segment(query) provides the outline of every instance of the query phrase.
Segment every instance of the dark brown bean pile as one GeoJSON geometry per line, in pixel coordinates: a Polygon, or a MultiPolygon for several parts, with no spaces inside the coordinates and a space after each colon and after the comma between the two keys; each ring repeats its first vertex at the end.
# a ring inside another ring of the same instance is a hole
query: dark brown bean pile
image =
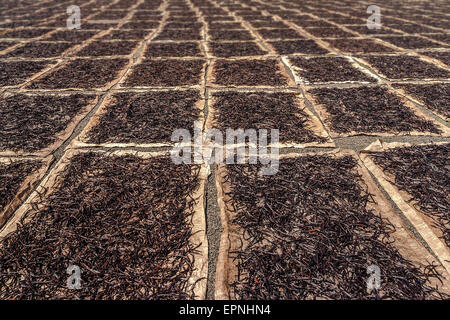
{"type": "Polygon", "coordinates": [[[47,33],[48,33],[54,30],[50,29],[46,29],[48,28],[40,29],[35,28],[31,29],[18,29],[7,32],[1,36],[3,37],[1,38],[26,38],[24,39],[34,38],[42,36],[47,33]]]}
{"type": "Polygon", "coordinates": [[[106,113],[101,115],[101,121],[94,127],[88,133],[90,143],[147,143],[170,142],[172,132],[177,129],[188,129],[193,134],[194,121],[199,120],[200,110],[194,105],[200,100],[200,94],[198,91],[191,90],[187,91],[170,91],[139,93],[121,93],[115,94],[112,104],[108,105],[106,113]]]}
{"type": "Polygon", "coordinates": [[[83,29],[86,30],[107,30],[113,27],[116,27],[116,23],[110,22],[106,23],[84,23],[83,25],[83,29]]]}
{"type": "Polygon", "coordinates": [[[310,90],[310,93],[316,97],[318,103],[323,104],[330,116],[327,122],[335,132],[342,133],[347,133],[352,131],[359,132],[387,132],[394,133],[415,131],[435,133],[440,133],[440,131],[431,121],[420,118],[395,95],[383,87],[359,87],[357,88],[346,88],[342,89],[334,88],[323,88],[310,90]]]}
{"type": "Polygon", "coordinates": [[[390,24],[389,27],[395,29],[403,31],[410,34],[421,33],[431,33],[435,32],[435,30],[428,27],[416,24],[390,24]]]}
{"type": "Polygon", "coordinates": [[[423,54],[429,57],[439,60],[448,66],[450,66],[450,52],[446,51],[444,52],[435,51],[431,52],[423,52],[423,54]]]}
{"type": "Polygon", "coordinates": [[[279,21],[254,21],[250,23],[255,29],[264,28],[277,28],[279,29],[284,28],[286,29],[291,28],[283,22],[279,21]]]}
{"type": "Polygon", "coordinates": [[[440,44],[436,42],[419,37],[415,36],[393,36],[391,37],[379,37],[379,39],[390,43],[402,48],[409,49],[434,48],[445,47],[445,45],[440,44]]]}
{"type": "Polygon", "coordinates": [[[67,26],[67,20],[60,17],[61,18],[56,19],[52,21],[43,23],[42,26],[42,27],[49,28],[66,28],[67,26]]]}
{"type": "Polygon", "coordinates": [[[195,85],[200,84],[204,61],[202,60],[155,60],[153,61],[149,60],[136,66],[125,81],[124,86],[176,86],[195,85]]]}
{"type": "Polygon", "coordinates": [[[173,17],[168,17],[166,20],[166,22],[187,23],[189,23],[195,21],[199,21],[194,18],[196,17],[184,16],[171,16],[173,17]]]}
{"type": "Polygon", "coordinates": [[[21,61],[16,61],[14,62],[0,62],[0,86],[13,86],[22,83],[29,78],[38,73],[51,64],[53,62],[43,62],[21,61]]]}
{"type": "Polygon", "coordinates": [[[32,83],[28,86],[33,89],[41,89],[84,88],[99,88],[104,86],[115,79],[120,71],[126,66],[129,61],[128,59],[101,59],[97,60],[85,59],[78,59],[68,63],[61,68],[48,74],[32,83]]]}
{"type": "Polygon", "coordinates": [[[128,55],[132,53],[133,49],[135,49],[138,44],[138,41],[133,41],[121,40],[119,41],[97,41],[91,42],[88,46],[77,52],[73,55],[80,56],[86,56],[84,57],[93,56],[103,56],[124,55],[128,55]]]}
{"type": "Polygon", "coordinates": [[[437,84],[394,84],[393,86],[404,90],[410,95],[424,103],[426,107],[443,115],[448,119],[450,119],[450,84],[446,83],[441,83],[437,84]]]}
{"type": "Polygon", "coordinates": [[[203,24],[202,23],[194,22],[188,23],[184,23],[170,22],[172,23],[167,23],[164,27],[164,28],[169,29],[191,29],[200,30],[203,26],[203,24]]]}
{"type": "Polygon", "coordinates": [[[9,29],[9,28],[13,29],[23,27],[29,27],[33,26],[34,23],[31,21],[24,21],[6,22],[2,21],[4,22],[0,22],[1,23],[0,28],[5,29],[9,29]]]}
{"type": "Polygon", "coordinates": [[[193,261],[196,248],[188,241],[192,234],[190,221],[195,201],[191,196],[199,184],[198,166],[174,165],[169,157],[143,159],[133,156],[109,156],[93,153],[84,153],[75,156],[60,177],[56,188],[39,202],[40,209],[29,209],[16,232],[9,234],[0,244],[0,298],[5,299],[182,299],[194,298],[188,282],[194,270],[193,261]],[[74,264],[81,268],[81,290],[71,290],[67,288],[67,267],[74,264]]]}
{"type": "Polygon", "coordinates": [[[115,40],[119,39],[130,40],[142,40],[152,31],[148,30],[144,30],[139,29],[135,30],[113,30],[109,33],[101,38],[101,40],[115,40]]]}
{"type": "Polygon", "coordinates": [[[21,160],[12,162],[10,164],[0,163],[0,181],[2,182],[0,185],[0,212],[10,203],[18,191],[21,185],[27,177],[39,168],[41,164],[41,162],[37,160],[21,160]]]}
{"type": "Polygon", "coordinates": [[[292,22],[298,25],[298,26],[305,27],[322,27],[331,28],[335,27],[334,25],[328,22],[321,20],[295,20],[292,22]]]}
{"type": "Polygon", "coordinates": [[[245,245],[230,253],[237,263],[238,271],[236,280],[232,285],[236,299],[279,299],[283,300],[314,299],[420,299],[447,298],[428,283],[431,278],[439,277],[433,264],[420,268],[398,252],[390,234],[395,231],[393,225],[380,217],[379,213],[368,207],[368,203],[373,202],[371,195],[367,193],[363,180],[356,171],[357,161],[349,156],[336,157],[316,155],[282,160],[277,175],[261,176],[257,165],[228,165],[226,179],[231,187],[229,207],[235,210],[231,223],[240,227],[245,234],[245,245]],[[368,265],[376,264],[381,270],[381,289],[369,291],[366,286],[368,265]]]}
{"type": "MultiPolygon", "coordinates": [[[[260,15],[243,15],[242,18],[243,19],[250,22],[252,21],[256,21],[265,20],[266,16],[260,15]]],[[[268,20],[271,20],[272,18],[267,16],[268,20]]]]}
{"type": "Polygon", "coordinates": [[[161,33],[153,40],[201,40],[201,36],[199,31],[194,29],[165,29],[161,31],[161,33]]]}
{"type": "Polygon", "coordinates": [[[162,19],[161,12],[157,12],[141,11],[137,11],[136,13],[135,11],[133,18],[131,19],[142,20],[146,20],[161,21],[162,19]]]}
{"type": "Polygon", "coordinates": [[[223,30],[213,29],[208,32],[212,40],[217,41],[241,40],[256,40],[256,38],[249,32],[245,30],[223,30]]]}
{"type": "Polygon", "coordinates": [[[2,58],[18,57],[37,58],[47,58],[56,57],[60,55],[74,45],[70,43],[66,43],[58,42],[53,43],[49,42],[31,42],[19,47],[5,55],[2,56],[2,58]]]}
{"type": "Polygon", "coordinates": [[[450,34],[427,34],[426,37],[449,44],[450,44],[450,34]]]}
{"type": "Polygon", "coordinates": [[[380,73],[390,79],[396,79],[415,78],[419,79],[434,78],[450,78],[450,72],[426,62],[414,56],[399,55],[397,56],[367,56],[361,57],[374,67],[379,70],[380,73]]]}
{"type": "Polygon", "coordinates": [[[277,53],[281,55],[298,53],[303,54],[324,54],[329,53],[329,51],[321,47],[313,40],[294,40],[290,41],[272,41],[268,43],[273,46],[277,52],[277,53]]]}
{"type": "Polygon", "coordinates": [[[293,57],[288,60],[297,68],[295,71],[299,77],[309,82],[331,82],[329,81],[338,82],[353,81],[366,82],[376,82],[375,78],[371,77],[359,70],[350,63],[350,61],[342,57],[316,57],[312,58],[298,57],[293,57]]]}
{"type": "Polygon", "coordinates": [[[241,29],[241,31],[243,27],[241,23],[237,22],[224,23],[220,23],[216,22],[218,23],[212,23],[208,24],[208,29],[213,29],[226,30],[237,29],[241,29]]]}
{"type": "Polygon", "coordinates": [[[89,18],[92,20],[119,20],[123,18],[127,15],[127,11],[115,11],[107,10],[109,11],[104,11],[97,14],[89,18]]]}
{"type": "Polygon", "coordinates": [[[54,33],[50,36],[45,38],[46,41],[65,41],[77,43],[82,42],[92,37],[98,33],[95,31],[88,31],[66,30],[62,30],[55,33],[54,33]]]}
{"type": "Polygon", "coordinates": [[[291,29],[258,29],[258,33],[265,39],[302,39],[305,38],[296,31],[297,30],[291,29]]]}
{"type": "Polygon", "coordinates": [[[352,26],[354,25],[350,26],[347,26],[345,27],[360,34],[365,35],[371,35],[390,34],[399,34],[399,32],[397,31],[385,28],[377,29],[370,29],[365,25],[358,26],[360,25],[352,26]]]}
{"type": "Polygon", "coordinates": [[[149,44],[145,52],[145,57],[190,57],[203,56],[200,50],[199,42],[191,42],[169,43],[159,43],[155,42],[149,44]]]}
{"type": "Polygon", "coordinates": [[[19,42],[11,41],[0,41],[0,51],[4,50],[17,44],[19,42]]]}
{"type": "Polygon", "coordinates": [[[224,85],[235,85],[248,86],[259,85],[278,86],[287,84],[287,79],[282,74],[279,66],[277,60],[269,59],[267,60],[241,60],[237,61],[221,60],[216,60],[214,66],[214,77],[215,75],[214,83],[224,85]]]}
{"type": "Polygon", "coordinates": [[[397,49],[393,49],[373,40],[369,39],[330,39],[326,41],[332,46],[344,52],[357,53],[385,52],[393,52],[397,49]]]}
{"type": "Polygon", "coordinates": [[[129,22],[124,24],[121,28],[121,29],[140,30],[149,30],[158,28],[160,24],[160,22],[156,21],[138,21],[136,22],[129,22]]]}
{"type": "Polygon", "coordinates": [[[308,122],[308,115],[302,110],[299,107],[295,100],[297,95],[290,93],[255,93],[233,92],[219,92],[214,94],[215,102],[212,108],[216,111],[214,118],[217,128],[224,131],[228,128],[235,129],[278,129],[280,142],[294,142],[298,143],[319,142],[325,142],[325,138],[317,136],[309,127],[308,122]]]}
{"type": "Polygon", "coordinates": [[[327,19],[334,22],[338,24],[341,24],[345,26],[350,25],[360,25],[364,23],[365,22],[364,19],[356,18],[351,17],[353,18],[346,17],[348,18],[337,18],[327,19]]]}
{"type": "Polygon", "coordinates": [[[94,98],[93,96],[77,94],[65,96],[16,94],[5,98],[0,99],[0,150],[9,150],[30,152],[34,152],[49,146],[56,141],[55,135],[64,130],[81,109],[85,107],[94,98]]]}
{"type": "Polygon", "coordinates": [[[247,56],[255,56],[264,55],[268,53],[262,50],[255,42],[209,42],[208,46],[212,49],[213,55],[219,57],[226,57],[247,56]]]}
{"type": "Polygon", "coordinates": [[[440,16],[440,18],[443,20],[431,20],[433,21],[428,20],[427,23],[429,25],[436,28],[446,29],[450,29],[450,22],[447,20],[446,20],[444,16],[440,16]]]}
{"type": "MultiPolygon", "coordinates": [[[[204,20],[208,22],[236,22],[234,17],[230,16],[203,16],[204,20]]],[[[170,18],[167,20],[169,21],[172,19],[170,18]]],[[[192,19],[188,19],[188,21],[190,20],[192,19]]]]}
{"type": "Polygon", "coordinates": [[[382,167],[384,171],[394,176],[394,181],[392,181],[399,189],[407,192],[412,197],[406,200],[416,206],[436,221],[435,225],[442,231],[444,240],[450,248],[450,173],[448,169],[450,166],[450,144],[436,145],[402,147],[396,148],[388,151],[371,154],[371,157],[376,164],[382,167]]]}
{"type": "Polygon", "coordinates": [[[309,33],[317,37],[322,38],[340,38],[353,37],[356,36],[339,28],[336,27],[324,28],[308,27],[304,29],[309,33]]]}

